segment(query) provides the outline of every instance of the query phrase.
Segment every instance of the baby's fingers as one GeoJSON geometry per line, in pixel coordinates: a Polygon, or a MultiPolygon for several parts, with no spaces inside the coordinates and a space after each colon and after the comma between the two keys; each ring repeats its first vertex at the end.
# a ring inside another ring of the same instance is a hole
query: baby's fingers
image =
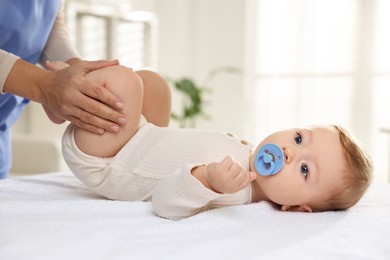
{"type": "Polygon", "coordinates": [[[220,164],[226,168],[228,169],[233,164],[233,160],[230,156],[226,156],[221,162],[220,164]]]}
{"type": "Polygon", "coordinates": [[[243,169],[241,173],[240,171],[240,176],[241,180],[239,186],[240,190],[248,186],[253,181],[256,179],[256,173],[254,172],[247,172],[247,171],[243,169]]]}
{"type": "Polygon", "coordinates": [[[248,173],[250,178],[250,182],[254,181],[256,179],[257,175],[257,173],[255,172],[250,172],[248,173]]]}

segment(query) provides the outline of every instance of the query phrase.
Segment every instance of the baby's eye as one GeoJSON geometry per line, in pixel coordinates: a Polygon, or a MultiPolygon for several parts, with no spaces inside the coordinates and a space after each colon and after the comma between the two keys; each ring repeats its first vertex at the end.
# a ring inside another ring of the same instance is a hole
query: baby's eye
{"type": "Polygon", "coordinates": [[[301,144],[302,142],[302,137],[300,133],[298,132],[297,132],[294,138],[294,139],[296,143],[297,144],[301,144]]]}
{"type": "Polygon", "coordinates": [[[302,163],[300,169],[301,172],[305,179],[307,179],[309,173],[309,169],[308,166],[304,163],[302,163]]]}

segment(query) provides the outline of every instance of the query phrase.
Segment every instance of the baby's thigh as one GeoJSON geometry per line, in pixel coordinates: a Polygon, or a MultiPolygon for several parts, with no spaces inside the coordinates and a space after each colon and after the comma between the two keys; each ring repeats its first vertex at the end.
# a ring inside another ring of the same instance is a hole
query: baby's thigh
{"type": "Polygon", "coordinates": [[[123,66],[111,66],[99,70],[93,71],[87,74],[88,79],[104,86],[109,90],[123,102],[124,106],[120,112],[123,114],[126,121],[125,125],[120,127],[118,133],[111,133],[106,131],[103,135],[98,135],[79,128],[75,131],[76,142],[80,149],[87,154],[95,156],[107,157],[114,156],[128,141],[138,129],[142,110],[143,96],[143,85],[139,76],[130,69],[123,66]]]}
{"type": "Polygon", "coordinates": [[[122,101],[122,97],[118,95],[124,95],[123,99],[126,98],[128,92],[139,91],[139,84],[142,84],[142,81],[138,74],[131,69],[121,65],[117,65],[115,66],[111,66],[89,72],[86,76],[91,81],[103,86],[109,90],[115,95],[117,95],[122,101]]]}
{"type": "Polygon", "coordinates": [[[86,154],[81,151],[75,142],[75,138],[74,133],[76,126],[70,124],[66,129],[62,139],[62,151],[64,159],[69,168],[76,177],[89,187],[94,187],[100,184],[107,176],[104,170],[112,159],[113,158],[108,158],[94,157],[86,154]]]}

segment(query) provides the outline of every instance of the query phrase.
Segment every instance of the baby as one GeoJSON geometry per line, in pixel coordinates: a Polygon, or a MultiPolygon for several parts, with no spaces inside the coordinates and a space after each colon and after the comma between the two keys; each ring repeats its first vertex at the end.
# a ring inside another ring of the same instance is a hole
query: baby
{"type": "MultiPolygon", "coordinates": [[[[275,203],[284,211],[303,211],[307,212],[346,209],[354,205],[366,191],[371,179],[372,165],[370,159],[348,132],[343,127],[326,125],[286,130],[274,133],[267,137],[255,148],[250,144],[231,135],[222,132],[193,129],[177,129],[168,127],[170,115],[170,89],[164,79],[157,74],[149,71],[134,72],[124,66],[114,66],[91,72],[86,77],[103,84],[123,101],[125,105],[122,112],[126,117],[126,124],[115,134],[107,132],[101,135],[93,134],[73,125],[69,125],[63,136],[63,156],[70,169],[83,183],[99,194],[110,199],[136,201],[151,201],[156,215],[171,219],[181,219],[209,209],[265,201],[275,203]],[[274,147],[276,152],[271,151],[274,147]]],[[[55,70],[61,68],[61,64],[53,63],[48,66],[55,70]]]]}

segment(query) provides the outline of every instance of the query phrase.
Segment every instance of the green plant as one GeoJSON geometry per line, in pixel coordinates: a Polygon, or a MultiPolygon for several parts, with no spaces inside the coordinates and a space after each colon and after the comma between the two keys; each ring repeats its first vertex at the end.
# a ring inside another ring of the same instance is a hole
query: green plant
{"type": "Polygon", "coordinates": [[[180,127],[195,127],[197,117],[202,117],[208,119],[209,117],[204,111],[205,100],[204,99],[204,93],[210,90],[209,88],[199,86],[192,80],[185,77],[178,80],[169,80],[173,85],[175,89],[183,94],[183,102],[182,113],[180,114],[173,112],[171,114],[171,118],[179,122],[180,127]]]}
{"type": "Polygon", "coordinates": [[[173,112],[171,114],[171,118],[179,122],[180,127],[195,127],[197,118],[201,117],[205,119],[210,119],[210,117],[205,111],[205,107],[206,103],[204,97],[205,93],[211,92],[211,87],[206,87],[213,78],[217,75],[221,73],[235,73],[240,74],[243,72],[242,69],[234,67],[224,67],[217,67],[211,70],[207,75],[202,85],[198,85],[195,81],[187,77],[176,80],[168,78],[168,82],[170,82],[176,90],[183,94],[183,103],[182,110],[180,114],[173,112]]]}

